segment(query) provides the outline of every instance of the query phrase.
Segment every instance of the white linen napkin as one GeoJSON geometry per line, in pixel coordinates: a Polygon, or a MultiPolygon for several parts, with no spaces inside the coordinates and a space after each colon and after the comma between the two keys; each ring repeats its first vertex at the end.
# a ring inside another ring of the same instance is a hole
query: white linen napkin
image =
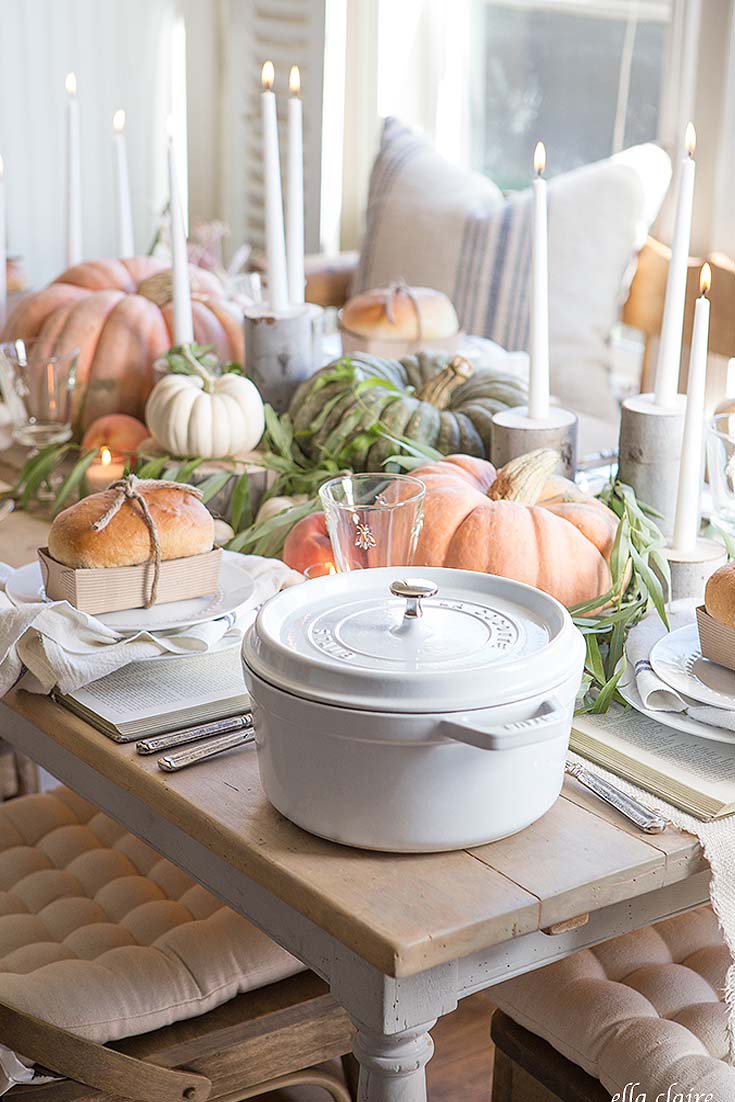
{"type": "MultiPolygon", "coordinates": [[[[673,689],[660,679],[651,666],[650,653],[656,642],[666,634],[667,629],[654,609],[646,615],[630,632],[626,644],[626,655],[633,668],[636,686],[643,706],[650,711],[666,711],[683,713],[692,719],[723,729],[735,731],[735,711],[699,703],[673,689]]],[[[696,622],[697,601],[688,599],[672,602],[667,609],[670,628],[673,631],[696,622]]]]}
{"type": "MultiPolygon", "coordinates": [[[[204,653],[230,637],[233,645],[253,620],[258,607],[279,590],[302,581],[303,577],[280,561],[253,556],[243,556],[243,564],[256,584],[255,603],[236,620],[232,614],[172,633],[158,634],[141,632],[131,637],[122,637],[93,617],[74,608],[67,602],[31,603],[16,607],[0,592],[0,697],[16,684],[30,692],[49,693],[55,688],[65,695],[130,663],[166,654],[204,653]]],[[[0,584],[7,580],[10,570],[0,563],[0,584]]]]}

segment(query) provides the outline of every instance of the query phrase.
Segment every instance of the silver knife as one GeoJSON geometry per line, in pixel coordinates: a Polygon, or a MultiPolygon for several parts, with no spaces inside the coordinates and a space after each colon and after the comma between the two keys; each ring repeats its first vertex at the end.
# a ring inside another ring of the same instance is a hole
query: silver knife
{"type": "Polygon", "coordinates": [[[202,746],[195,746],[174,754],[165,755],[159,758],[157,764],[160,769],[167,772],[175,772],[201,761],[206,760],[222,752],[253,742],[255,737],[254,729],[250,728],[213,739],[202,746]]]}
{"type": "Polygon", "coordinates": [[[216,736],[242,730],[252,726],[252,715],[249,711],[239,716],[235,716],[159,736],[142,740],[136,743],[137,754],[146,755],[216,736]]]}
{"type": "Polygon", "coordinates": [[[622,791],[606,780],[589,771],[579,764],[567,761],[566,772],[631,821],[645,833],[660,834],[666,830],[667,820],[659,814],[652,812],[637,800],[622,791]]]}

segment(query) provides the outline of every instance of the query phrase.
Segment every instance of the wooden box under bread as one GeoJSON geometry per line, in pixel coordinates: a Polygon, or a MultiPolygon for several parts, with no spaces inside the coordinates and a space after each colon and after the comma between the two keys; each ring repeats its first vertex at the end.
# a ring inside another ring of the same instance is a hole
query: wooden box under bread
{"type": "Polygon", "coordinates": [[[735,628],[720,623],[709,614],[704,606],[699,606],[696,610],[697,620],[702,656],[710,661],[735,671],[735,628]]]}
{"type": "MultiPolygon", "coordinates": [[[[47,548],[39,548],[38,553],[45,592],[49,600],[65,600],[78,609],[93,615],[97,614],[145,607],[155,571],[153,562],[131,566],[87,569],[69,567],[60,563],[49,555],[47,548]]],[[[205,553],[161,562],[156,605],[215,594],[217,592],[222,553],[220,548],[205,553]]]]}

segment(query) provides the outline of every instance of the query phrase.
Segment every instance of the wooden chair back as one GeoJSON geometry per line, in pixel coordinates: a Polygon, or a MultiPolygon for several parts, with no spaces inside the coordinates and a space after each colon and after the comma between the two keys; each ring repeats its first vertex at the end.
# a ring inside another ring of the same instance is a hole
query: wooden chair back
{"type": "MultiPolygon", "coordinates": [[[[639,256],[638,265],[622,315],[623,322],[642,333],[646,338],[640,391],[653,390],[656,364],[653,354],[654,340],[661,332],[669,264],[671,250],[650,236],[639,256]]],[[[705,258],[689,258],[683,340],[685,346],[690,343],[695,301],[699,294],[700,269],[706,258],[712,269],[710,337],[710,352],[727,358],[735,356],[735,262],[722,254],[713,254],[705,258]]],[[[686,374],[686,363],[682,370],[686,374]]]]}

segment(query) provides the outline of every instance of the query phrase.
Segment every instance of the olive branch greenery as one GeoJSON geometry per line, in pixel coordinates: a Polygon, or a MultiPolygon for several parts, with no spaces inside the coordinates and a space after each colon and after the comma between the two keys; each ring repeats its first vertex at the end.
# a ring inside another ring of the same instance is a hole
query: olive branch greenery
{"type": "Polygon", "coordinates": [[[584,636],[586,647],[585,667],[578,712],[605,713],[613,700],[625,704],[617,689],[627,666],[624,645],[628,633],[652,605],[668,629],[664,594],[670,583],[669,564],[662,552],[666,540],[654,520],[655,512],[638,501],[631,487],[615,479],[606,486],[598,498],[620,518],[610,560],[611,586],[602,597],[572,606],[570,610],[573,620],[584,636]]]}
{"type": "MultiPolygon", "coordinates": [[[[386,470],[410,470],[424,463],[444,458],[438,451],[391,432],[360,398],[375,387],[386,388],[400,398],[403,392],[387,380],[377,378],[359,379],[350,360],[344,357],[314,383],[317,389],[336,381],[350,381],[357,402],[354,409],[329,433],[316,458],[307,457],[289,414],[278,414],[266,404],[262,463],[276,475],[263,500],[281,496],[305,495],[307,499],[260,523],[254,519],[249,473],[216,472],[197,484],[205,504],[213,499],[234,479],[227,510],[235,535],[226,547],[233,551],[273,557],[281,555],[286,537],[296,522],[321,509],[318,488],[329,479],[352,471],[353,457],[379,440],[387,440],[396,450],[384,463],[386,470]]],[[[610,559],[611,587],[600,598],[573,606],[569,611],[585,639],[586,657],[579,711],[603,713],[614,700],[622,702],[618,687],[626,666],[624,643],[629,631],[652,605],[667,626],[664,593],[670,579],[668,563],[662,552],[665,541],[655,522],[655,513],[637,500],[631,487],[612,480],[598,498],[618,516],[619,523],[610,559]]],[[[23,509],[44,497],[55,514],[76,494],[84,493],[84,475],[98,453],[71,442],[49,446],[26,461],[15,487],[9,493],[23,509]],[[75,459],[60,483],[54,484],[54,474],[75,455],[75,459]]],[[[132,457],[125,468],[141,478],[191,482],[204,460],[197,457],[180,461],[167,455],[146,459],[132,457]]],[[[171,350],[166,357],[169,371],[197,375],[197,363],[209,369],[211,349],[205,345],[171,350]]],[[[326,401],[310,428],[310,435],[319,431],[339,398],[326,401]]]]}

